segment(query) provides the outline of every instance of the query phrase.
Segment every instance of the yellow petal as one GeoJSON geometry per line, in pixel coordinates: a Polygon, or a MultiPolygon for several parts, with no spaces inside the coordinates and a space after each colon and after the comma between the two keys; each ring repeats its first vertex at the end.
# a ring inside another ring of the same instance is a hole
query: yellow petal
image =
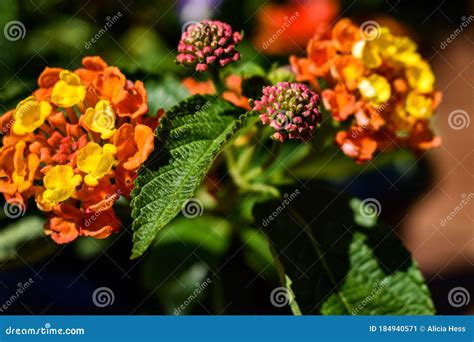
{"type": "Polygon", "coordinates": [[[79,76],[67,70],[63,70],[60,74],[60,79],[55,85],[51,97],[51,101],[56,105],[60,107],[67,108],[71,107],[80,103],[84,100],[86,93],[85,87],[82,84],[79,76]]]}
{"type": "Polygon", "coordinates": [[[101,100],[96,104],[95,109],[91,108],[87,109],[83,119],[85,126],[93,132],[100,133],[102,139],[107,139],[114,135],[116,131],[115,126],[115,122],[116,118],[115,113],[109,101],[101,100]]]}
{"type": "Polygon", "coordinates": [[[407,97],[406,101],[405,106],[406,111],[412,116],[416,118],[424,119],[429,118],[432,114],[432,99],[423,95],[414,93],[415,92],[410,92],[407,97]]]}
{"type": "Polygon", "coordinates": [[[100,179],[110,172],[111,169],[115,162],[114,154],[116,153],[116,146],[109,144],[105,144],[103,148],[99,144],[91,142],[81,149],[79,151],[77,157],[77,163],[78,167],[82,172],[87,173],[86,177],[84,179],[85,183],[91,186],[97,185],[100,179]]]}
{"type": "Polygon", "coordinates": [[[43,124],[46,118],[51,114],[52,108],[48,102],[44,101],[38,101],[35,97],[31,96],[26,99],[20,102],[17,106],[15,111],[13,115],[14,119],[13,128],[13,132],[18,135],[23,135],[32,132],[43,124]]]}
{"type": "Polygon", "coordinates": [[[373,74],[363,79],[359,82],[358,87],[359,91],[364,98],[368,100],[379,104],[385,102],[390,98],[391,94],[391,90],[390,85],[387,80],[383,77],[376,74],[373,74]]]}
{"type": "Polygon", "coordinates": [[[55,204],[67,200],[74,192],[77,186],[81,184],[82,178],[80,175],[75,175],[72,167],[68,165],[57,165],[49,169],[43,179],[43,183],[46,189],[43,193],[42,198],[47,202],[55,204]]]}

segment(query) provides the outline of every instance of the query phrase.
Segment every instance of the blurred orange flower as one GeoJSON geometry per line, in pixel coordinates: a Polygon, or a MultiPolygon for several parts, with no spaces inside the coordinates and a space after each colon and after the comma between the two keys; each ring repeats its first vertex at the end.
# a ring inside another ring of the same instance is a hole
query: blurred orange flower
{"type": "Polygon", "coordinates": [[[424,151],[439,145],[442,141],[430,130],[430,119],[441,101],[441,93],[434,90],[435,78],[430,66],[417,51],[416,45],[409,37],[393,35],[388,28],[379,26],[376,22],[370,22],[371,26],[368,30],[367,22],[359,27],[346,18],[338,21],[329,34],[315,35],[309,42],[307,48],[308,57],[300,58],[291,55],[290,62],[298,80],[308,82],[317,90],[322,90],[323,104],[337,122],[348,122],[350,128],[337,134],[335,141],[344,153],[359,163],[371,160],[375,152],[396,147],[407,147],[417,151],[424,151]]]}
{"type": "Polygon", "coordinates": [[[285,4],[278,4],[270,3],[265,5],[258,11],[256,19],[258,24],[254,25],[257,29],[254,40],[254,46],[262,53],[270,55],[281,55],[298,52],[306,46],[308,40],[316,34],[322,34],[330,27],[331,23],[337,15],[339,11],[339,1],[335,0],[309,0],[302,4],[298,1],[292,0],[285,4]]]}

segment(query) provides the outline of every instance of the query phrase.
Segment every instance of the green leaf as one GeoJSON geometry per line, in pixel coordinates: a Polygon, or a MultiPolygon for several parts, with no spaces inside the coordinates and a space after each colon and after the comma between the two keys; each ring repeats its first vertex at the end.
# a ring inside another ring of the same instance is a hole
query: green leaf
{"type": "MultiPolygon", "coordinates": [[[[352,222],[354,216],[346,196],[333,193],[321,187],[297,190],[302,194],[293,197],[291,201],[276,201],[256,207],[257,224],[262,225],[272,244],[279,267],[281,279],[289,278],[292,282],[291,289],[301,313],[306,314],[346,315],[350,314],[367,315],[392,315],[433,314],[434,310],[429,291],[417,266],[396,236],[391,230],[380,224],[371,228],[364,228],[352,222]]],[[[297,193],[289,188],[286,193],[297,193]]]]}
{"type": "Polygon", "coordinates": [[[132,206],[133,227],[134,231],[132,259],[142,255],[153,240],[157,232],[173,219],[192,196],[218,155],[233,138],[238,134],[239,130],[254,122],[257,118],[252,111],[241,116],[242,110],[219,98],[212,96],[195,95],[171,109],[163,118],[156,132],[155,141],[155,149],[145,165],[140,171],[136,181],[133,193],[132,206]]]}
{"type": "Polygon", "coordinates": [[[53,252],[56,246],[49,238],[45,237],[43,230],[44,219],[34,216],[28,216],[19,219],[0,230],[0,268],[4,268],[8,266],[23,265],[25,263],[32,263],[53,252]]]}
{"type": "Polygon", "coordinates": [[[192,218],[180,217],[174,220],[158,233],[154,245],[145,259],[141,271],[141,276],[146,289],[151,293],[167,314],[187,314],[204,300],[209,290],[218,280],[214,278],[210,270],[219,268],[219,259],[227,252],[230,245],[231,227],[230,223],[224,219],[208,216],[192,218]]]}
{"type": "Polygon", "coordinates": [[[149,106],[149,111],[150,115],[155,115],[161,108],[167,111],[190,95],[186,88],[181,84],[177,78],[171,75],[166,75],[161,81],[153,80],[145,81],[145,87],[147,91],[149,106]]]}

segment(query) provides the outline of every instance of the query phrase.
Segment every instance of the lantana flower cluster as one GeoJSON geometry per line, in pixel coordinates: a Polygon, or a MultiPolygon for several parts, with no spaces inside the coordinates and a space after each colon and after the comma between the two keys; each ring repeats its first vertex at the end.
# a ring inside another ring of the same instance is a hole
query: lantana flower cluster
{"type": "Polygon", "coordinates": [[[220,21],[204,20],[190,25],[189,25],[183,33],[178,46],[178,55],[176,59],[177,63],[190,67],[195,67],[195,70],[203,72],[207,70],[209,66],[218,67],[223,67],[240,59],[240,53],[236,51],[235,46],[242,41],[242,34],[236,31],[234,32],[229,24],[220,21]]]}
{"type": "Polygon", "coordinates": [[[254,110],[261,113],[260,118],[263,124],[272,127],[275,132],[271,135],[272,139],[283,142],[287,139],[294,139],[307,140],[311,138],[314,131],[321,121],[321,116],[318,109],[319,101],[319,96],[310,90],[306,85],[298,83],[280,82],[275,85],[264,87],[262,92],[263,94],[260,100],[254,101],[254,110]]]}
{"type": "Polygon", "coordinates": [[[129,197],[138,168],[147,159],[153,148],[153,130],[156,126],[156,118],[144,120],[148,110],[147,96],[143,83],[128,81],[118,68],[107,65],[100,57],[85,57],[82,62],[84,67],[74,71],[47,67],[38,78],[39,88],[29,97],[20,102],[15,109],[8,112],[1,117],[0,125],[4,132],[8,132],[3,138],[3,145],[0,150],[0,190],[8,201],[15,200],[25,206],[29,198],[34,197],[38,208],[49,214],[44,230],[58,243],[67,243],[81,236],[104,238],[120,229],[120,222],[112,207],[120,196],[129,197]]]}
{"type": "Polygon", "coordinates": [[[338,132],[336,136],[336,143],[346,155],[361,163],[372,159],[375,152],[395,147],[406,147],[419,151],[424,151],[440,144],[440,138],[434,135],[430,128],[430,119],[442,98],[440,92],[434,90],[435,78],[429,64],[417,51],[417,46],[409,37],[392,35],[388,28],[376,26],[359,28],[348,19],[341,19],[328,34],[312,38],[307,46],[307,58],[290,57],[290,62],[299,82],[307,82],[315,89],[319,91],[325,88],[321,94],[325,108],[329,110],[334,120],[349,124],[348,129],[338,132]]]}

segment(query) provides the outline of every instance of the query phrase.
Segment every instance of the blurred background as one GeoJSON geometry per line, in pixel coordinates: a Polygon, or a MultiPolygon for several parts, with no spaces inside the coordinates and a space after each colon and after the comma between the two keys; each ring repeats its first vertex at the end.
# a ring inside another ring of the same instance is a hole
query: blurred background
{"type": "MultiPolygon", "coordinates": [[[[216,18],[230,23],[234,29],[245,30],[245,39],[239,50],[243,53],[242,63],[254,62],[269,70],[275,63],[288,64],[288,55],[304,56],[307,41],[317,32],[323,32],[341,17],[349,17],[358,22],[373,20],[391,28],[392,32],[413,37],[424,57],[429,60],[437,77],[437,88],[443,92],[443,101],[435,118],[435,126],[443,141],[442,146],[424,155],[410,156],[364,173],[353,182],[351,176],[343,177],[332,185],[343,187],[349,184],[348,191],[357,196],[378,198],[382,203],[382,217],[397,233],[414,256],[426,279],[439,314],[474,314],[474,299],[468,305],[456,308],[448,304],[448,292],[455,287],[464,287],[474,296],[474,201],[469,201],[474,194],[473,123],[469,124],[473,115],[474,55],[473,1],[347,0],[293,0],[281,1],[247,0],[99,0],[1,0],[0,5],[0,71],[0,113],[5,112],[36,88],[36,79],[46,66],[78,68],[83,55],[100,55],[111,65],[119,66],[129,79],[141,79],[148,83],[169,78],[169,86],[180,86],[172,74],[185,78],[187,71],[175,65],[176,47],[183,29],[191,22],[207,18],[216,18]],[[460,129],[449,124],[447,116],[455,111],[461,111],[467,123],[460,129]],[[269,40],[296,12],[299,16],[269,45],[269,40]]],[[[229,246],[213,245],[211,249],[197,248],[191,243],[183,244],[188,237],[164,238],[142,259],[130,261],[131,237],[130,228],[104,241],[81,239],[67,246],[57,246],[42,235],[40,218],[24,216],[20,225],[0,216],[0,305],[32,278],[33,283],[20,298],[9,305],[7,313],[62,314],[108,313],[115,314],[173,314],[177,304],[182,303],[196,283],[212,276],[211,295],[203,293],[180,313],[219,314],[284,314],[290,312],[272,307],[267,294],[278,284],[271,274],[262,273],[262,264],[269,255],[259,255],[259,240],[240,251],[238,241],[230,241],[229,246]],[[103,309],[92,302],[91,292],[100,287],[113,289],[115,303],[103,309]],[[11,246],[20,234],[21,249],[15,251],[11,246]],[[219,258],[226,263],[218,263],[214,254],[226,250],[219,258]],[[24,227],[39,227],[34,233],[24,227]],[[219,279],[230,283],[221,285],[219,279]]],[[[121,211],[126,224],[129,211],[125,202],[121,211]]]]}

